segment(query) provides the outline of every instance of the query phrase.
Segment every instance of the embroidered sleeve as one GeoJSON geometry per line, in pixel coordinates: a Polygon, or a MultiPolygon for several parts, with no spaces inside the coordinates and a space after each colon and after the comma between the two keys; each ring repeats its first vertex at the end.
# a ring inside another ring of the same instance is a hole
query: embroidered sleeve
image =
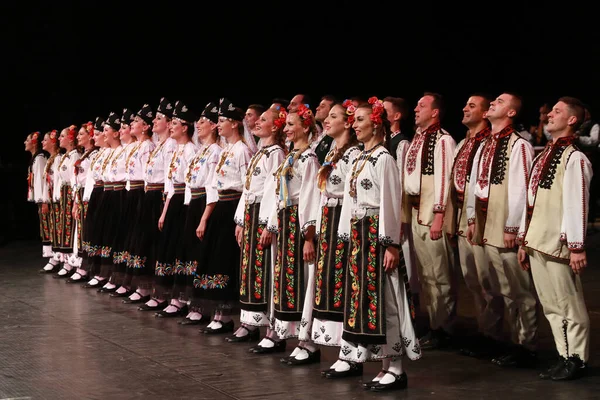
{"type": "Polygon", "coordinates": [[[70,157],[67,171],[68,173],[68,184],[73,188],[72,193],[72,197],[73,201],[78,201],[78,192],[79,186],[77,180],[77,176],[75,173],[75,163],[79,160],[81,156],[78,152],[74,152],[70,157]]]}
{"type": "Polygon", "coordinates": [[[208,170],[205,183],[206,197],[207,206],[209,204],[216,203],[218,200],[218,192],[216,186],[213,184],[216,180],[215,171],[221,154],[220,147],[214,144],[212,146],[212,151],[204,167],[209,169],[208,170]]]}
{"type": "Polygon", "coordinates": [[[139,162],[138,166],[139,165],[142,169],[147,165],[150,155],[153,151],[155,147],[154,143],[150,140],[146,140],[145,143],[142,144],[138,154],[139,162]]]}
{"type": "Polygon", "coordinates": [[[44,200],[44,172],[46,165],[47,159],[41,155],[36,157],[32,167],[33,179],[33,200],[37,203],[42,203],[44,200]]]}
{"type": "Polygon", "coordinates": [[[168,178],[170,167],[171,162],[174,154],[177,150],[177,144],[175,140],[171,138],[167,138],[162,149],[163,150],[164,174],[164,192],[167,198],[171,198],[174,193],[174,188],[172,180],[168,178]]]}
{"type": "Polygon", "coordinates": [[[589,201],[589,186],[593,174],[591,164],[587,158],[583,153],[576,151],[570,157],[566,167],[563,186],[563,226],[561,230],[564,234],[563,240],[567,243],[569,250],[584,250],[585,246],[589,201]]]}
{"type": "Polygon", "coordinates": [[[377,170],[377,175],[386,181],[379,185],[380,190],[379,219],[379,241],[383,246],[394,245],[398,245],[400,241],[401,211],[402,202],[400,201],[401,195],[400,179],[394,159],[389,154],[385,153],[382,156],[376,166],[377,170]]]}
{"type": "Polygon", "coordinates": [[[518,139],[511,150],[510,163],[508,170],[509,177],[508,182],[508,215],[505,224],[504,232],[517,235],[522,217],[523,211],[526,207],[527,187],[534,151],[532,145],[523,139],[518,139]]]}
{"type": "Polygon", "coordinates": [[[410,144],[407,140],[402,140],[398,145],[396,152],[396,162],[399,174],[399,180],[401,189],[401,193],[403,192],[404,170],[405,161],[407,152],[410,144]]]}
{"type": "Polygon", "coordinates": [[[280,165],[284,160],[285,157],[282,149],[275,150],[265,160],[265,179],[262,196],[262,199],[259,211],[259,224],[267,224],[274,210],[277,211],[278,207],[278,203],[276,193],[276,186],[275,173],[280,165]]]}
{"type": "Polygon", "coordinates": [[[484,145],[482,144],[477,150],[473,160],[472,167],[470,173],[470,178],[468,182],[467,200],[467,217],[468,225],[472,225],[475,224],[475,187],[477,180],[477,176],[479,169],[479,164],[482,152],[484,145]]]}
{"type": "Polygon", "coordinates": [[[298,207],[299,221],[302,232],[304,236],[309,226],[316,225],[317,216],[319,209],[320,192],[317,186],[317,174],[320,166],[318,160],[315,156],[305,158],[305,161],[300,161],[300,167],[302,170],[301,178],[302,180],[298,207]]]}
{"type": "Polygon", "coordinates": [[[438,141],[435,147],[434,154],[434,200],[433,213],[443,213],[445,210],[449,193],[450,177],[453,161],[453,156],[456,145],[456,143],[450,135],[443,135],[438,141]]]}

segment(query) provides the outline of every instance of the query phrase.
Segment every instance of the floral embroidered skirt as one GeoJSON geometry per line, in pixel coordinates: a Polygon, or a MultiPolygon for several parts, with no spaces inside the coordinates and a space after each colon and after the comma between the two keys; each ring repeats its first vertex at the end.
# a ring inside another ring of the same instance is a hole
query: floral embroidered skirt
{"type": "Polygon", "coordinates": [[[235,196],[230,200],[219,199],[215,206],[210,218],[204,240],[207,251],[205,263],[199,264],[194,281],[194,287],[205,309],[216,309],[229,314],[239,303],[239,290],[238,281],[240,262],[240,250],[235,237],[235,225],[234,218],[240,196],[235,196]]]}
{"type": "Polygon", "coordinates": [[[205,241],[200,241],[196,233],[202,217],[206,209],[206,192],[201,193],[193,191],[191,200],[187,208],[187,214],[183,231],[183,244],[182,253],[176,268],[176,273],[172,296],[176,298],[180,298],[187,301],[191,300],[193,304],[192,306],[196,308],[199,289],[194,289],[194,280],[199,265],[206,262],[206,254],[204,250],[205,241]]]}
{"type": "Polygon", "coordinates": [[[42,213],[42,204],[38,204],[38,210],[40,229],[40,237],[42,242],[43,252],[42,257],[52,257],[52,253],[51,249],[52,243],[52,239],[50,227],[51,219],[51,213],[42,213]]]}
{"type": "Polygon", "coordinates": [[[138,218],[130,228],[133,232],[129,250],[129,256],[127,262],[127,266],[125,283],[132,288],[149,289],[152,287],[152,281],[154,274],[159,243],[160,233],[158,226],[158,221],[161,215],[163,207],[163,190],[147,190],[142,197],[141,209],[138,215],[138,218]]]}
{"type": "Polygon", "coordinates": [[[73,252],[73,247],[75,230],[75,226],[72,215],[73,201],[73,190],[71,186],[67,185],[63,185],[60,190],[60,201],[57,203],[53,203],[54,217],[54,230],[53,251],[65,254],[69,254],[73,252]]]}
{"type": "Polygon", "coordinates": [[[266,224],[260,223],[259,218],[260,203],[254,203],[245,205],[244,223],[241,247],[240,280],[240,303],[241,311],[240,322],[255,326],[269,326],[269,320],[267,314],[269,308],[271,288],[271,246],[264,247],[259,243],[263,232],[266,228],[266,224]]]}
{"type": "Polygon", "coordinates": [[[104,192],[102,184],[101,186],[95,186],[91,193],[87,208],[87,213],[83,227],[83,249],[89,258],[101,255],[101,220],[97,220],[97,216],[101,207],[104,192]]]}
{"type": "Polygon", "coordinates": [[[184,205],[184,192],[179,193],[177,191],[171,198],[165,216],[163,228],[160,237],[158,247],[157,260],[155,268],[154,291],[155,298],[165,299],[170,298],[176,272],[176,267],[179,263],[178,257],[180,257],[183,249],[183,231],[186,221],[187,205],[184,205]]]}
{"type": "Polygon", "coordinates": [[[348,243],[338,239],[337,232],[341,211],[341,204],[333,207],[324,206],[321,210],[321,223],[319,229],[317,248],[317,260],[315,276],[315,289],[313,315],[314,319],[312,339],[318,344],[330,346],[339,346],[341,342],[341,336],[343,329],[342,323],[344,315],[345,295],[345,277],[348,247],[348,243]]]}
{"type": "MultiPolygon", "coordinates": [[[[122,243],[122,237],[119,233],[125,202],[126,191],[122,182],[114,186],[113,190],[104,192],[103,210],[102,215],[98,217],[107,219],[103,226],[103,234],[102,232],[103,241],[101,257],[101,270],[100,275],[104,278],[109,278],[115,269],[114,264],[115,255],[118,258],[119,251],[121,251],[122,243]]],[[[119,282],[112,282],[119,285],[119,282]]]]}
{"type": "Polygon", "coordinates": [[[362,362],[400,356],[406,354],[412,359],[421,358],[421,351],[413,326],[414,316],[405,265],[401,255],[400,266],[392,272],[384,272],[383,261],[385,249],[378,241],[379,223],[379,215],[372,215],[357,219],[353,218],[351,224],[350,246],[347,267],[346,292],[344,320],[344,329],[339,359],[356,362],[362,362]]]}

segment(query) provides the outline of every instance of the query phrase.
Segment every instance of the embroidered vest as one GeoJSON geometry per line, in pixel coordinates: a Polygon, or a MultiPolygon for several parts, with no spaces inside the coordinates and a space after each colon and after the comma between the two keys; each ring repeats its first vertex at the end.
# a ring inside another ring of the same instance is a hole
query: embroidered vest
{"type": "MultiPolygon", "coordinates": [[[[570,157],[574,152],[579,151],[576,147],[569,143],[564,145],[557,144],[551,151],[543,168],[539,178],[537,191],[533,204],[528,204],[527,223],[523,244],[526,247],[553,257],[566,260],[570,260],[570,252],[567,245],[566,239],[561,231],[561,222],[563,218],[563,190],[565,170],[570,157]]],[[[533,165],[541,161],[542,157],[538,156],[533,165]]]]}
{"type": "MultiPolygon", "coordinates": [[[[505,226],[508,215],[508,174],[512,149],[516,141],[521,138],[513,128],[507,135],[499,137],[496,147],[491,167],[489,195],[488,194],[487,204],[483,205],[476,198],[476,212],[475,229],[473,242],[481,245],[485,244],[500,248],[504,248],[504,238],[505,226]],[[491,209],[491,213],[487,211],[491,209]]],[[[488,140],[496,140],[492,138],[488,140]]]]}
{"type": "MultiPolygon", "coordinates": [[[[435,147],[440,139],[444,135],[449,134],[438,126],[437,130],[427,135],[424,140],[421,155],[421,179],[418,214],[417,221],[420,225],[431,226],[434,218],[433,208],[434,204],[434,190],[435,186],[434,171],[434,157],[435,147]]],[[[405,193],[403,200],[402,223],[410,223],[412,216],[412,207],[405,193]]]]}

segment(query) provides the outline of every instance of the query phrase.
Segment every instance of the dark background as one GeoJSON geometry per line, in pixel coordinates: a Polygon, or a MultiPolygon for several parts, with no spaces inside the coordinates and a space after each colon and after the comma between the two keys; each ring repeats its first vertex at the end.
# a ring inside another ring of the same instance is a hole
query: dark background
{"type": "Polygon", "coordinates": [[[504,91],[516,91],[524,97],[522,121],[526,127],[537,124],[539,106],[566,94],[580,97],[600,119],[599,80],[600,55],[598,17],[590,3],[572,1],[553,4],[549,2],[356,2],[188,2],[177,1],[159,2],[8,2],[2,4],[4,116],[4,135],[0,149],[1,210],[0,242],[37,236],[37,216],[34,206],[25,202],[28,155],[23,150],[23,140],[30,132],[64,128],[71,124],[79,124],[127,107],[137,110],[146,102],[155,108],[163,95],[173,101],[181,100],[199,112],[207,102],[226,97],[242,108],[253,102],[269,105],[274,97],[290,98],[298,92],[309,94],[313,110],[323,94],[334,94],[342,99],[356,95],[385,97],[389,95],[403,97],[413,106],[424,91],[435,91],[444,95],[448,107],[444,126],[458,140],[464,136],[461,110],[470,93],[483,91],[495,96],[504,91]]]}

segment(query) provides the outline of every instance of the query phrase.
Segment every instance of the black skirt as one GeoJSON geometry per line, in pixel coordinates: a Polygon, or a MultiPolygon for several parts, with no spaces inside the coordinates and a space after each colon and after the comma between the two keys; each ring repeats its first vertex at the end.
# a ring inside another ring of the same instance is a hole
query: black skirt
{"type": "Polygon", "coordinates": [[[186,300],[191,299],[198,296],[194,289],[194,280],[198,266],[206,262],[205,259],[204,242],[200,241],[195,233],[206,208],[206,195],[204,194],[196,198],[192,198],[187,208],[187,214],[183,231],[183,245],[181,260],[182,273],[178,273],[175,278],[175,283],[172,296],[179,297],[182,292],[186,300]]]}
{"type": "Polygon", "coordinates": [[[240,307],[244,310],[258,312],[267,312],[270,295],[270,289],[269,284],[270,280],[271,268],[270,245],[265,248],[259,243],[264,229],[266,229],[266,224],[259,224],[259,217],[260,203],[254,203],[245,205],[244,223],[241,247],[240,278],[240,307]]]}
{"type": "Polygon", "coordinates": [[[319,232],[317,247],[317,262],[315,274],[315,290],[313,314],[314,318],[340,322],[343,321],[345,298],[345,273],[348,244],[337,238],[337,231],[342,207],[339,205],[334,207],[323,206],[321,210],[321,224],[319,232]]]}
{"type": "Polygon", "coordinates": [[[177,265],[181,262],[176,258],[181,255],[183,247],[183,230],[185,223],[186,213],[187,207],[184,203],[184,193],[175,193],[171,198],[166,213],[162,232],[160,236],[156,267],[155,268],[155,297],[160,298],[170,295],[173,286],[177,265]]]}
{"type": "Polygon", "coordinates": [[[90,196],[87,208],[87,213],[85,223],[83,227],[83,247],[88,257],[101,256],[101,224],[96,222],[98,215],[100,211],[104,192],[103,185],[98,186],[95,186],[90,196]]]}
{"type": "Polygon", "coordinates": [[[154,275],[159,245],[160,232],[158,228],[158,222],[162,212],[163,206],[163,190],[149,190],[143,194],[143,199],[141,205],[141,209],[138,218],[133,227],[132,241],[130,243],[130,252],[127,264],[127,275],[131,277],[131,286],[138,286],[136,277],[145,280],[154,275]]]}
{"type": "Polygon", "coordinates": [[[107,278],[112,274],[114,268],[113,260],[118,249],[119,241],[118,243],[121,216],[124,205],[124,200],[125,194],[124,185],[118,185],[115,190],[104,192],[105,198],[103,202],[103,212],[101,217],[105,219],[102,236],[103,240],[101,259],[102,267],[100,276],[107,278]]]}
{"type": "Polygon", "coordinates": [[[239,289],[238,284],[240,252],[235,236],[235,226],[234,217],[241,192],[232,199],[224,200],[220,197],[211,215],[204,241],[207,251],[206,262],[198,265],[196,276],[194,280],[194,286],[206,307],[229,309],[239,300],[239,289]]]}
{"type": "Polygon", "coordinates": [[[140,221],[144,199],[144,190],[143,183],[140,185],[132,183],[130,190],[126,193],[125,208],[123,218],[123,225],[125,236],[123,247],[122,262],[127,266],[129,263],[129,259],[136,239],[139,232],[139,227],[137,226],[140,221]]]}

